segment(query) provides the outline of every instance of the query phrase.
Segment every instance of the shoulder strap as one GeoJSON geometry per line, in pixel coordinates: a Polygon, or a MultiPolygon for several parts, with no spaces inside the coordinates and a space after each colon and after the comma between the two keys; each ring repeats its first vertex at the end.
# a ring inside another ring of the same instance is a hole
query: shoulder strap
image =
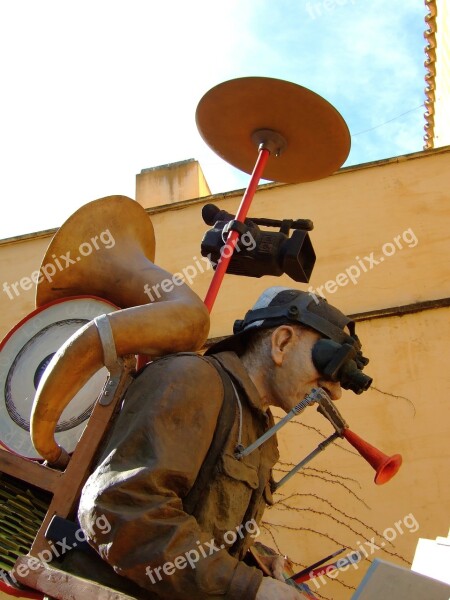
{"type": "Polygon", "coordinates": [[[189,514],[193,514],[203,493],[212,477],[214,469],[231,431],[235,419],[236,411],[236,405],[234,397],[234,391],[230,377],[225,371],[217,360],[212,357],[202,357],[215,367],[221,378],[224,390],[224,396],[216,427],[210,447],[193,486],[183,500],[184,511],[189,514]]]}

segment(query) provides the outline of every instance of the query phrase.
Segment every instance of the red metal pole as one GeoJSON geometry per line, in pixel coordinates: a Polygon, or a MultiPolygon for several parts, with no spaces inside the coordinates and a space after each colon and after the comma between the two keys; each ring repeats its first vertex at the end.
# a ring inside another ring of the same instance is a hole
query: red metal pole
{"type": "MultiPolygon", "coordinates": [[[[228,235],[226,243],[223,248],[221,253],[221,257],[219,261],[204,301],[204,302],[210,313],[213,306],[226,271],[234,251],[239,234],[237,231],[230,231],[228,235]]],[[[243,223],[245,220],[259,182],[262,176],[265,166],[270,155],[270,151],[263,146],[259,151],[259,153],[250,181],[241,201],[241,203],[237,212],[235,219],[243,223]]]]}

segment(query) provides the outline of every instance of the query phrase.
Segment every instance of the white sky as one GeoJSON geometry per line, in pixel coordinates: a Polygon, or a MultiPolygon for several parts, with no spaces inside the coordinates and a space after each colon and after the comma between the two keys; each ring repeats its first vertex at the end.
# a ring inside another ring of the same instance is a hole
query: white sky
{"type": "Polygon", "coordinates": [[[351,154],[346,164],[357,164],[423,149],[424,53],[424,0],[210,0],[4,0],[0,4],[0,190],[1,204],[0,239],[59,226],[82,204],[110,194],[123,194],[134,198],[136,174],[144,168],[191,158],[199,160],[213,193],[245,187],[249,178],[218,158],[204,143],[195,127],[195,109],[202,95],[217,83],[237,77],[256,75],[286,79],[314,90],[336,106],[346,120],[353,135],[351,154]]]}

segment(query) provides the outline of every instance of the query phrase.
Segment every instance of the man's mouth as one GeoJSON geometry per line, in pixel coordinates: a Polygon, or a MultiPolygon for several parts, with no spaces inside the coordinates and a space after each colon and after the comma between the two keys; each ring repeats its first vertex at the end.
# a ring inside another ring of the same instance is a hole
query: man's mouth
{"type": "Polygon", "coordinates": [[[323,386],[320,386],[327,394],[329,397],[331,394],[331,393],[329,389],[327,387],[322,385],[323,386]]]}

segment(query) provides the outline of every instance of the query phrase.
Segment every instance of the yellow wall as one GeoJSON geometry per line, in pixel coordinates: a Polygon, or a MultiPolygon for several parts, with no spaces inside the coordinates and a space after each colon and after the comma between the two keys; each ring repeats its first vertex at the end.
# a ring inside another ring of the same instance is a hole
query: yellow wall
{"type": "MultiPolygon", "coordinates": [[[[344,439],[331,446],[281,488],[276,496],[276,504],[266,512],[264,538],[267,544],[272,544],[274,536],[281,552],[289,554],[300,569],[342,547],[357,550],[363,547],[369,555],[355,568],[351,567],[324,585],[318,579],[318,590],[326,599],[343,600],[351,597],[351,587],[357,587],[372,560],[378,558],[409,567],[419,537],[432,538],[446,534],[449,524],[450,483],[448,477],[450,463],[448,401],[446,391],[450,383],[450,376],[446,367],[450,334],[449,308],[442,308],[399,317],[376,319],[359,323],[357,329],[370,360],[367,370],[374,378],[373,387],[359,397],[347,392],[337,405],[352,431],[389,455],[400,453],[403,457],[403,464],[398,474],[388,483],[381,486],[373,484],[374,471],[344,439]],[[379,550],[364,541],[373,541],[379,550]],[[396,522],[404,533],[399,533],[396,522]]],[[[276,473],[277,480],[327,436],[333,432],[331,425],[313,409],[309,409],[286,426],[279,436],[282,472],[276,473]]]]}
{"type": "MultiPolygon", "coordinates": [[[[402,565],[411,560],[418,537],[433,538],[449,531],[447,508],[450,502],[448,438],[450,434],[447,399],[444,395],[448,387],[449,308],[436,308],[405,315],[363,320],[357,328],[370,362],[367,372],[374,377],[373,389],[359,397],[346,391],[338,406],[353,431],[389,454],[401,452],[405,462],[399,474],[385,486],[374,486],[372,469],[344,440],[324,451],[304,472],[295,476],[276,496],[277,504],[266,513],[263,541],[290,555],[298,566],[310,564],[341,546],[356,549],[367,539],[381,546],[384,532],[401,522],[404,532],[368,558],[382,557],[402,565]],[[419,525],[417,532],[411,533],[402,520],[411,514],[419,525]]],[[[449,235],[450,147],[343,170],[325,180],[297,185],[266,185],[258,189],[250,214],[260,217],[313,219],[315,228],[311,235],[318,258],[311,282],[313,288],[326,284],[334,293],[323,290],[324,296],[347,313],[362,313],[450,297],[449,235]],[[362,263],[367,267],[355,282],[341,287],[332,284],[339,274],[362,263]],[[371,254],[384,260],[370,269],[364,257],[371,254]]],[[[213,273],[200,258],[200,240],[207,227],[200,218],[201,207],[210,201],[233,213],[242,194],[232,193],[150,209],[157,240],[156,263],[171,272],[193,273],[192,286],[203,299],[213,273]]],[[[241,318],[263,289],[271,285],[294,285],[304,290],[309,286],[281,278],[252,279],[227,276],[212,314],[211,338],[229,334],[235,318],[241,318]]],[[[327,435],[331,434],[331,426],[311,408],[280,432],[281,470],[301,459],[327,435]]],[[[37,270],[50,237],[0,242],[0,259],[3,281],[16,282],[37,270]]],[[[22,291],[11,301],[5,292],[0,293],[0,334],[4,334],[33,308],[34,290],[22,291]]],[[[367,558],[357,570],[352,567],[318,590],[326,599],[347,600],[369,565],[367,558]]]]}
{"type": "MultiPolygon", "coordinates": [[[[311,218],[315,224],[311,237],[318,257],[310,284],[317,288],[347,269],[372,252],[379,258],[382,246],[410,229],[419,241],[414,248],[402,242],[403,248],[366,273],[362,273],[356,285],[350,283],[325,296],[349,314],[449,296],[450,264],[445,258],[449,255],[449,241],[446,224],[450,216],[448,197],[450,156],[450,148],[404,157],[387,162],[345,170],[331,177],[315,182],[293,185],[269,185],[258,190],[249,216],[284,218],[311,218]]],[[[201,203],[192,203],[179,210],[155,212],[151,216],[155,227],[157,243],[156,263],[172,272],[195,265],[200,255],[199,242],[207,227],[200,219],[200,209],[209,199],[203,199],[201,203]]],[[[288,277],[251,279],[229,276],[225,280],[212,314],[211,337],[229,334],[235,318],[241,318],[262,290],[271,285],[292,285],[288,277]]],[[[197,266],[197,275],[193,280],[193,286],[201,298],[205,296],[211,277],[211,270],[202,273],[197,266]]],[[[210,200],[232,213],[240,202],[240,195],[230,194],[210,200]]],[[[305,284],[298,284],[299,288],[308,289],[305,284]]]]}
{"type": "Polygon", "coordinates": [[[28,281],[31,277],[32,273],[39,268],[47,247],[53,235],[52,231],[45,234],[29,235],[0,242],[0,265],[1,279],[0,284],[2,288],[0,296],[0,339],[18,322],[35,308],[35,285],[31,285],[28,281]]]}
{"type": "Polygon", "coordinates": [[[136,177],[136,200],[145,208],[196,198],[207,196],[211,194],[210,190],[199,163],[193,159],[188,160],[152,168],[144,169],[136,177]]]}
{"type": "MultiPolygon", "coordinates": [[[[450,245],[446,225],[450,215],[448,199],[450,147],[347,169],[320,181],[291,185],[265,185],[257,191],[250,214],[261,217],[288,218],[311,218],[316,226],[311,236],[318,259],[310,283],[314,290],[358,263],[358,256],[370,271],[361,274],[355,286],[352,282],[330,294],[323,288],[323,294],[347,313],[353,313],[384,308],[448,296],[450,275],[448,256],[450,245]],[[395,243],[395,253],[370,269],[370,262],[363,259],[373,252],[376,259],[383,255],[382,248],[385,243],[395,243]],[[401,250],[393,240],[403,234],[410,240],[410,229],[418,241],[415,247],[400,239],[401,250]]],[[[213,272],[200,258],[200,241],[208,226],[201,220],[201,207],[209,201],[230,212],[235,211],[241,199],[241,193],[230,193],[149,209],[156,236],[156,263],[172,273],[185,269],[192,274],[192,288],[204,299],[213,272]]],[[[271,285],[289,285],[293,282],[288,277],[252,279],[228,276],[225,280],[212,315],[211,338],[228,334],[235,319],[241,317],[262,290],[271,285]]],[[[38,268],[51,237],[51,233],[41,236],[0,242],[0,266],[3,280],[0,284],[18,282],[38,268]]],[[[0,337],[34,308],[34,289],[25,290],[18,284],[19,296],[10,290],[11,300],[5,291],[0,292],[0,337]]],[[[309,285],[297,284],[307,290],[309,285]]]]}

